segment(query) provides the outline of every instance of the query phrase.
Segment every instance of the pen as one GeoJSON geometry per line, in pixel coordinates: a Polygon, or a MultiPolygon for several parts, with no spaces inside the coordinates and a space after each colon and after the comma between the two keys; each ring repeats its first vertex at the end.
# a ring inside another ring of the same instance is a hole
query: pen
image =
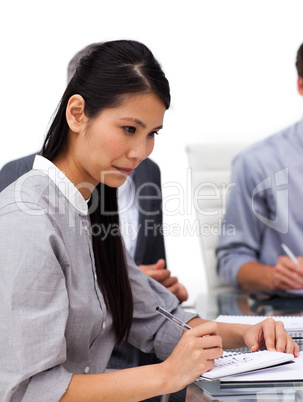
{"type": "Polygon", "coordinates": [[[164,317],[177,325],[185,330],[188,330],[192,328],[187,324],[182,321],[178,318],[167,311],[159,306],[157,306],[156,309],[159,313],[163,315],[164,317]]]}
{"type": "Polygon", "coordinates": [[[300,265],[299,261],[298,260],[290,249],[283,243],[282,242],[281,246],[287,255],[295,264],[300,265]]]}

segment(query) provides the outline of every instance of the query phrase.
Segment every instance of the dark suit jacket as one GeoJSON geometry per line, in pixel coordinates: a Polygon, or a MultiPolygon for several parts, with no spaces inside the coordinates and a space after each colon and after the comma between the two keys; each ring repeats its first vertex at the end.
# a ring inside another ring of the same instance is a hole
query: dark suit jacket
{"type": "Polygon", "coordinates": [[[31,170],[36,154],[33,154],[28,156],[9,162],[5,165],[3,167],[0,172],[0,192],[5,188],[16,180],[21,176],[31,170]]]}
{"type": "Polygon", "coordinates": [[[137,199],[139,214],[139,228],[134,259],[137,265],[142,265],[153,264],[161,258],[165,259],[165,255],[164,240],[162,230],[163,219],[162,218],[162,203],[161,180],[160,169],[156,163],[149,159],[145,159],[135,170],[133,176],[137,199]]]}

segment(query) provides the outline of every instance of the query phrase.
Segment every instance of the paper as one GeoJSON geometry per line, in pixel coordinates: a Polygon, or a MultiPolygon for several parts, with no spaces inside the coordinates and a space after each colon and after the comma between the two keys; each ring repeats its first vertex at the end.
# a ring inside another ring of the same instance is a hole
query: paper
{"type": "Polygon", "coordinates": [[[246,382],[279,381],[290,381],[303,380],[303,351],[301,351],[299,357],[295,358],[293,362],[288,364],[267,368],[258,370],[253,372],[249,372],[241,374],[230,376],[223,377],[220,382],[246,382]]]}
{"type": "Polygon", "coordinates": [[[303,289],[299,289],[295,290],[295,289],[293,290],[286,290],[286,294],[287,293],[298,295],[303,295],[303,289]]]}
{"type": "Polygon", "coordinates": [[[215,364],[213,368],[209,371],[200,376],[200,378],[206,378],[210,379],[221,378],[223,377],[255,370],[288,362],[294,360],[294,356],[292,354],[288,354],[280,352],[264,350],[265,351],[249,352],[245,353],[225,352],[221,358],[215,360],[215,364]]]}

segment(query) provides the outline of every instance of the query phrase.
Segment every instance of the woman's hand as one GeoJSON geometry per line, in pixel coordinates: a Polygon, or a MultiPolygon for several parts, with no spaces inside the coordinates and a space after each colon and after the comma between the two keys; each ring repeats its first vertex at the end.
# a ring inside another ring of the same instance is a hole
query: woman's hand
{"type": "Polygon", "coordinates": [[[275,351],[290,353],[297,357],[299,354],[299,348],[298,344],[294,341],[285,329],[283,323],[280,321],[276,321],[272,318],[268,318],[255,325],[249,326],[245,331],[243,337],[245,343],[251,351],[256,351],[260,349],[267,349],[272,351],[277,350],[275,351]]]}
{"type": "Polygon", "coordinates": [[[221,357],[223,352],[222,347],[222,340],[218,333],[217,323],[212,322],[207,322],[207,323],[197,326],[185,332],[172,353],[164,362],[160,364],[163,375],[171,385],[171,392],[182,388],[194,381],[203,373],[211,369],[214,365],[214,359],[221,357]]]}

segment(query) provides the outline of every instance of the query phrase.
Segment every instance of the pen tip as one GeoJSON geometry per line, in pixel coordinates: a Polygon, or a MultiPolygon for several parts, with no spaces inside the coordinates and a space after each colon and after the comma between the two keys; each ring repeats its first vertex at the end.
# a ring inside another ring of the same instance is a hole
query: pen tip
{"type": "Polygon", "coordinates": [[[157,312],[159,310],[159,306],[157,306],[156,308],[157,312]]]}

